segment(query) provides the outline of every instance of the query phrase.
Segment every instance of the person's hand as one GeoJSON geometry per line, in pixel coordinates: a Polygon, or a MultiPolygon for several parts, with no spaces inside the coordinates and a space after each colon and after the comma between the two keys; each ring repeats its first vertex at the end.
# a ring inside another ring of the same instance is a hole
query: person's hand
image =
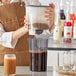
{"type": "Polygon", "coordinates": [[[55,6],[52,2],[51,4],[48,5],[52,7],[47,7],[46,9],[48,10],[45,11],[46,15],[45,15],[47,22],[49,20],[50,21],[50,25],[49,29],[50,33],[53,27],[54,27],[54,23],[55,11],[55,6]]]}
{"type": "Polygon", "coordinates": [[[23,17],[25,18],[20,18],[19,20],[21,24],[21,25],[25,25],[25,28],[27,28],[27,23],[26,25],[27,20],[26,22],[26,16],[23,17]]]}

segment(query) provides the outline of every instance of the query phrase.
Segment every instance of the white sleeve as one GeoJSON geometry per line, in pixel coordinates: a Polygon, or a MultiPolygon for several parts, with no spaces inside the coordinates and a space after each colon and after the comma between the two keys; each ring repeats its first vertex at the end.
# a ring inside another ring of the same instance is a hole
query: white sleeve
{"type": "Polygon", "coordinates": [[[4,46],[5,47],[11,48],[15,48],[17,41],[15,41],[12,45],[12,33],[14,32],[5,32],[3,28],[2,24],[0,24],[0,44],[4,46]]]}

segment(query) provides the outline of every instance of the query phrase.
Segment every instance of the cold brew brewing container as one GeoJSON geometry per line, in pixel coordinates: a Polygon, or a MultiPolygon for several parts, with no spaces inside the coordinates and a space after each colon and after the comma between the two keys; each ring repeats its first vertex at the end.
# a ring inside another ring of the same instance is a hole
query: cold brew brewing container
{"type": "Polygon", "coordinates": [[[30,70],[33,71],[39,72],[44,71],[48,70],[47,69],[47,51],[48,43],[48,39],[38,38],[30,38],[28,39],[29,45],[30,59],[30,70]]]}
{"type": "Polygon", "coordinates": [[[40,34],[38,35],[43,34],[47,35],[48,32],[49,34],[49,19],[47,22],[47,18],[45,18],[46,13],[45,12],[47,7],[50,8],[50,6],[42,6],[34,5],[30,5],[26,7],[26,13],[27,23],[29,30],[29,34],[31,35],[40,34]]]}

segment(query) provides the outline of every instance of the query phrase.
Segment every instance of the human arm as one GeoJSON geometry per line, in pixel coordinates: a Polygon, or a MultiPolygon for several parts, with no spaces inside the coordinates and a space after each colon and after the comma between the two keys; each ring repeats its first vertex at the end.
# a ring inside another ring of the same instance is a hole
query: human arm
{"type": "Polygon", "coordinates": [[[15,44],[13,43],[21,37],[29,31],[27,29],[24,25],[23,27],[15,31],[13,31],[12,38],[12,44],[15,44]]]}
{"type": "Polygon", "coordinates": [[[21,28],[15,31],[9,32],[5,32],[3,27],[1,23],[0,26],[0,45],[3,45],[4,47],[13,48],[15,47],[18,39],[22,36],[28,32],[26,28],[25,27],[24,25],[22,28],[21,28]]]}

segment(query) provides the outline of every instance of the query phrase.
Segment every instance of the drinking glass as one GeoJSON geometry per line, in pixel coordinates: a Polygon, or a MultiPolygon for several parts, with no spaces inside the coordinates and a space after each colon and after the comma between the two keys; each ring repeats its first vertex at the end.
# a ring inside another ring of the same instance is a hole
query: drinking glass
{"type": "Polygon", "coordinates": [[[14,76],[16,73],[16,58],[15,54],[5,54],[4,59],[4,74],[7,76],[14,76]]]}
{"type": "Polygon", "coordinates": [[[65,51],[63,55],[63,70],[67,71],[71,70],[71,52],[69,51],[65,51]]]}

